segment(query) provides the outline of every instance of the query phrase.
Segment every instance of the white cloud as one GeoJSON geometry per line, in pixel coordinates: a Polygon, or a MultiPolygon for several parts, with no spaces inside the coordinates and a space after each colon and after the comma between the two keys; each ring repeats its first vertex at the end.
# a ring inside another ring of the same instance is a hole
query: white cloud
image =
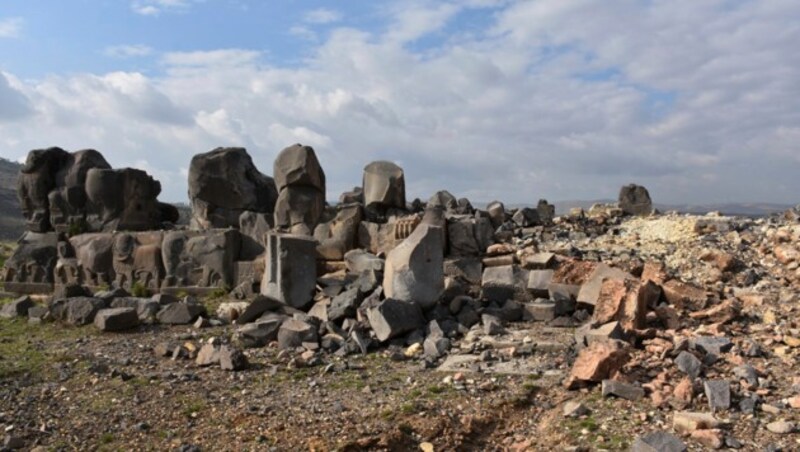
{"type": "Polygon", "coordinates": [[[570,2],[546,0],[495,3],[488,0],[469,0],[449,3],[418,3],[392,10],[389,28],[379,32],[339,27],[330,32],[301,64],[291,67],[269,65],[255,49],[235,49],[172,53],[162,56],[164,73],[155,77],[136,73],[85,74],[20,81],[6,74],[6,86],[0,78],[0,115],[11,97],[20,100],[13,124],[0,121],[0,136],[13,159],[30,149],[54,144],[73,149],[94,147],[104,152],[111,164],[140,164],[164,173],[165,200],[185,200],[185,168],[192,155],[219,146],[246,146],[262,171],[270,174],[275,154],[295,141],[314,145],[328,177],[330,198],[361,182],[361,168],[375,158],[404,162],[409,198],[427,197],[440,188],[479,201],[535,202],[539,199],[593,199],[616,196],[620,185],[635,182],[646,184],[657,202],[758,201],[798,202],[800,139],[800,54],[796,49],[800,31],[793,23],[800,14],[800,4],[792,1],[719,3],[690,1],[597,3],[586,0],[570,2]],[[445,33],[467,8],[498,7],[469,38],[413,42],[432,33],[445,33]]]}
{"type": "Polygon", "coordinates": [[[461,10],[461,6],[449,3],[443,3],[434,5],[430,5],[426,3],[418,4],[412,2],[408,4],[404,3],[400,3],[397,7],[396,11],[393,12],[394,22],[387,34],[386,38],[391,41],[403,43],[413,41],[425,35],[440,29],[461,10]]]}
{"type": "Polygon", "coordinates": [[[122,45],[108,46],[103,50],[103,54],[110,57],[121,58],[142,57],[151,55],[153,53],[153,49],[148,46],[140,44],[134,44],[132,45],[122,45]]]}
{"type": "Polygon", "coordinates": [[[0,71],[0,123],[21,119],[33,114],[33,109],[28,98],[18,89],[19,82],[12,77],[0,71]]]}
{"type": "Polygon", "coordinates": [[[0,19],[0,38],[14,38],[19,37],[24,23],[24,19],[17,17],[12,17],[10,18],[4,18],[0,19]]]}
{"type": "Polygon", "coordinates": [[[185,52],[172,52],[165,54],[162,60],[164,64],[171,66],[205,67],[206,66],[226,66],[233,67],[253,63],[260,57],[261,53],[257,51],[238,49],[219,49],[221,50],[185,52]]]}
{"type": "Polygon", "coordinates": [[[188,10],[192,3],[200,0],[133,0],[131,3],[131,8],[135,13],[146,16],[157,16],[164,12],[180,12],[188,10]]]}
{"type": "Polygon", "coordinates": [[[312,24],[327,24],[341,21],[343,16],[341,12],[332,9],[322,8],[318,8],[305,12],[303,19],[304,22],[312,24]]]}
{"type": "Polygon", "coordinates": [[[299,37],[306,40],[312,41],[316,41],[318,38],[317,34],[306,26],[298,25],[290,27],[289,32],[291,35],[299,37]]]}

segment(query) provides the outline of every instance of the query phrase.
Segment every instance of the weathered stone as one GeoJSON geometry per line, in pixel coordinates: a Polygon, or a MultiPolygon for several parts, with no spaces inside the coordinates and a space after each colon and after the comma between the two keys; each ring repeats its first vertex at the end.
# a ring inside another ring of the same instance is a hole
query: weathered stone
{"type": "Polygon", "coordinates": [[[130,297],[120,297],[118,298],[114,298],[109,305],[112,308],[131,308],[135,310],[139,321],[144,322],[154,319],[160,309],[160,305],[153,299],[130,297]]]}
{"type": "Polygon", "coordinates": [[[707,293],[702,289],[677,280],[670,280],[662,285],[663,293],[667,302],[679,309],[699,310],[705,308],[708,298],[707,293]]]}
{"type": "Polygon", "coordinates": [[[330,305],[327,310],[328,320],[336,322],[347,317],[353,318],[356,314],[356,310],[364,299],[366,292],[361,290],[357,285],[339,294],[331,300],[330,305]]]}
{"type": "Polygon", "coordinates": [[[199,304],[183,302],[174,303],[164,306],[157,314],[158,321],[163,324],[191,324],[201,315],[205,315],[206,311],[205,307],[199,304]]]}
{"type": "Polygon", "coordinates": [[[324,193],[326,186],[325,175],[314,151],[310,146],[304,146],[300,144],[295,144],[282,150],[275,159],[274,166],[274,175],[276,187],[279,191],[290,186],[310,186],[324,193]]]}
{"type": "Polygon", "coordinates": [[[725,337],[698,336],[690,340],[690,344],[693,349],[706,354],[712,354],[718,356],[731,350],[734,345],[730,339],[725,337]]]}
{"type": "Polygon", "coordinates": [[[27,231],[17,242],[17,247],[11,257],[7,259],[4,265],[3,280],[5,290],[20,293],[42,293],[51,291],[54,280],[54,271],[58,257],[57,251],[58,239],[58,233],[39,233],[27,231]]]}
{"type": "Polygon", "coordinates": [[[190,201],[192,208],[192,227],[199,229],[240,227],[240,217],[246,211],[273,214],[278,192],[273,179],[259,172],[253,163],[252,159],[244,148],[217,148],[207,153],[195,155],[191,160],[188,179],[190,201]]]}
{"type": "Polygon", "coordinates": [[[482,314],[481,319],[484,329],[484,334],[491,336],[498,335],[506,333],[502,320],[496,316],[488,314],[482,314]]]}
{"type": "Polygon", "coordinates": [[[682,411],[684,412],[674,412],[673,417],[673,428],[680,434],[689,434],[695,430],[712,429],[721,426],[721,422],[715,418],[712,414],[708,413],[688,412],[682,411]]]}
{"type": "Polygon", "coordinates": [[[52,320],[51,314],[49,309],[44,306],[36,305],[28,309],[28,322],[34,324],[38,324],[43,322],[47,320],[52,320]]]}
{"type": "Polygon", "coordinates": [[[682,371],[694,379],[700,376],[703,369],[702,362],[689,352],[683,351],[675,358],[675,365],[682,371]]]}
{"type": "Polygon", "coordinates": [[[317,252],[319,256],[326,260],[342,260],[347,252],[355,248],[358,237],[358,229],[363,217],[361,204],[352,204],[338,207],[338,211],[335,218],[329,222],[318,224],[314,230],[314,237],[319,243],[317,247],[317,252]]]}
{"type": "Polygon", "coordinates": [[[689,313],[689,317],[693,319],[704,321],[711,323],[718,323],[722,324],[727,323],[737,318],[741,311],[741,305],[738,300],[734,298],[735,299],[728,299],[723,301],[703,310],[689,313]]]}
{"type": "Polygon", "coordinates": [[[237,337],[241,345],[246,348],[259,347],[266,345],[270,342],[277,339],[279,329],[284,320],[283,318],[277,317],[272,319],[260,320],[255,323],[246,324],[237,330],[237,337]]]}
{"type": "Polygon", "coordinates": [[[56,316],[72,325],[80,326],[92,323],[98,311],[106,307],[105,303],[101,299],[89,297],[77,297],[64,300],[65,304],[62,316],[56,316]]]}
{"type": "Polygon", "coordinates": [[[687,448],[680,438],[669,432],[651,432],[636,439],[631,448],[631,452],[685,452],[687,448]]]}
{"type": "Polygon", "coordinates": [[[641,281],[651,281],[656,284],[663,285],[669,278],[665,264],[660,261],[651,261],[644,262],[643,270],[641,276],[641,281]]]}
{"type": "Polygon", "coordinates": [[[193,231],[176,231],[165,234],[161,250],[165,274],[163,287],[234,287],[234,263],[239,253],[241,245],[241,236],[236,230],[228,229],[201,232],[193,231]]]}
{"type": "Polygon", "coordinates": [[[506,222],[506,215],[505,208],[503,203],[499,201],[493,201],[487,205],[487,211],[493,227],[496,229],[506,222]]]}
{"type": "Polygon", "coordinates": [[[219,359],[221,370],[238,371],[248,368],[248,361],[246,355],[240,350],[228,345],[221,345],[219,352],[219,359]]]}
{"type": "Polygon", "coordinates": [[[415,303],[424,309],[432,307],[437,301],[444,288],[442,232],[441,228],[425,224],[420,224],[409,237],[388,254],[386,261],[383,285],[386,297],[415,303]]]}
{"type": "Polygon", "coordinates": [[[311,303],[316,285],[316,244],[314,240],[298,236],[283,234],[269,233],[267,239],[266,266],[261,286],[261,293],[295,308],[304,308],[311,303]]]}
{"type": "Polygon", "coordinates": [[[536,297],[548,297],[550,284],[551,284],[554,272],[553,270],[532,270],[529,272],[527,288],[532,295],[536,297]]]}
{"type": "Polygon", "coordinates": [[[457,198],[446,190],[436,192],[428,201],[427,204],[427,209],[435,208],[439,208],[446,212],[456,213],[458,209],[458,203],[457,198]]]}
{"type": "Polygon", "coordinates": [[[693,440],[704,446],[705,448],[714,450],[722,448],[724,444],[724,437],[723,432],[719,429],[704,429],[702,430],[696,430],[691,433],[690,437],[693,440]]]}
{"type": "Polygon", "coordinates": [[[523,318],[527,320],[542,321],[544,322],[552,320],[556,317],[556,304],[550,300],[540,299],[530,303],[525,303],[522,305],[524,310],[523,318]]]}
{"type": "Polygon", "coordinates": [[[354,249],[346,253],[344,257],[348,272],[354,274],[360,274],[366,271],[370,270],[382,272],[384,269],[385,260],[361,249],[354,249]]]}
{"type": "Polygon", "coordinates": [[[237,321],[238,324],[243,324],[253,322],[266,312],[276,310],[282,306],[281,302],[273,298],[262,295],[257,295],[238,316],[237,321]]]}
{"type": "Polygon", "coordinates": [[[529,297],[526,290],[528,283],[528,272],[516,266],[510,265],[506,266],[492,267],[485,268],[482,276],[481,287],[481,291],[482,297],[494,302],[502,303],[509,299],[513,299],[517,298],[524,300],[529,297]]]}
{"type": "Polygon", "coordinates": [[[593,318],[594,324],[602,324],[618,320],[624,330],[629,332],[638,329],[644,329],[646,325],[646,314],[648,306],[654,306],[660,295],[660,289],[653,283],[649,281],[642,283],[638,280],[626,279],[607,279],[603,281],[594,309],[593,318]]]}
{"type": "Polygon", "coordinates": [[[527,256],[524,261],[524,268],[532,270],[544,270],[551,269],[555,264],[555,254],[544,252],[536,253],[532,255],[527,256]]]}
{"type": "MultiPolygon", "coordinates": [[[[250,261],[254,260],[264,252],[266,244],[265,235],[273,229],[274,217],[273,212],[265,212],[243,211],[239,217],[239,229],[241,237],[241,247],[238,258],[245,261],[250,261]]],[[[240,284],[243,275],[239,274],[236,280],[240,284]]]]}
{"type": "Polygon", "coordinates": [[[614,380],[604,379],[602,382],[602,395],[605,396],[613,395],[628,400],[635,401],[641,399],[646,394],[643,388],[623,382],[614,380]]]}
{"type": "Polygon", "coordinates": [[[542,224],[539,214],[538,210],[529,208],[521,208],[515,212],[512,216],[512,221],[519,227],[524,228],[528,227],[535,226],[542,224]]]}
{"type": "Polygon", "coordinates": [[[568,401],[564,403],[562,411],[564,417],[575,418],[589,414],[589,410],[583,403],[576,401],[568,401]]]}
{"type": "Polygon", "coordinates": [[[649,193],[645,187],[633,184],[622,186],[619,196],[619,206],[622,210],[624,214],[631,215],[650,215],[653,211],[653,206],[649,193]]]}
{"type": "Polygon", "coordinates": [[[600,326],[596,328],[590,328],[585,333],[585,340],[587,345],[591,345],[592,343],[613,340],[625,340],[626,335],[619,322],[613,321],[600,326]]]}
{"type": "Polygon", "coordinates": [[[447,228],[449,251],[449,255],[454,256],[477,256],[483,253],[493,242],[493,228],[489,219],[458,215],[452,216],[447,220],[447,228]]]}
{"type": "Polygon", "coordinates": [[[364,205],[369,208],[376,208],[385,209],[390,208],[405,209],[406,205],[404,173],[402,168],[391,162],[385,161],[377,161],[369,164],[364,168],[363,177],[363,191],[364,205]]]}
{"type": "Polygon", "coordinates": [[[275,207],[275,226],[282,230],[304,235],[311,235],[322,217],[325,203],[325,175],[312,147],[296,144],[282,150],[276,158],[274,165],[274,172],[275,182],[278,189],[278,197],[275,207]]]}
{"type": "Polygon", "coordinates": [[[706,380],[704,383],[705,394],[712,412],[719,410],[726,410],[730,408],[731,398],[730,383],[725,380],[706,380]]]}
{"type": "Polygon", "coordinates": [[[427,358],[434,360],[439,358],[445,354],[450,349],[450,340],[444,337],[429,336],[425,340],[423,344],[424,353],[427,358]]]}
{"type": "Polygon", "coordinates": [[[625,271],[601,263],[596,265],[586,280],[582,285],[578,294],[577,299],[578,303],[586,304],[591,306],[595,306],[599,297],[603,282],[607,279],[637,279],[625,271]]]}
{"type": "Polygon", "coordinates": [[[475,285],[479,285],[482,277],[482,264],[479,258],[462,257],[458,258],[452,258],[444,260],[444,275],[460,279],[475,285]]]}
{"type": "Polygon", "coordinates": [[[115,286],[127,289],[136,296],[143,296],[147,294],[141,292],[153,293],[159,290],[165,275],[161,246],[164,238],[164,233],[160,231],[149,231],[151,232],[127,233],[118,233],[113,235],[112,254],[112,264],[115,286]]]}
{"type": "Polygon", "coordinates": [[[304,343],[318,343],[318,335],[317,328],[312,324],[299,320],[293,319],[289,319],[281,324],[277,334],[278,346],[281,349],[291,349],[303,346],[304,343]]]}
{"type": "Polygon", "coordinates": [[[122,331],[134,328],[139,325],[139,318],[136,309],[128,307],[120,307],[116,308],[102,309],[98,311],[94,319],[94,323],[97,328],[102,331],[122,331]]]}
{"type": "Polygon", "coordinates": [[[379,341],[383,342],[387,340],[417,329],[425,324],[425,320],[422,314],[419,304],[412,302],[391,298],[387,298],[373,307],[369,307],[366,312],[369,323],[379,341]]]}
{"type": "Polygon", "coordinates": [[[220,347],[217,345],[211,343],[207,343],[202,346],[197,354],[196,363],[198,366],[205,367],[213,365],[216,365],[220,363],[220,347]]]}
{"type": "Polygon", "coordinates": [[[246,310],[250,303],[245,301],[236,301],[232,302],[222,302],[217,308],[215,315],[221,320],[227,323],[231,323],[237,320],[241,314],[246,310]]]}
{"type": "MultiPolygon", "coordinates": [[[[109,165],[100,153],[94,150],[85,150],[71,153],[59,148],[50,148],[30,151],[18,177],[17,192],[22,210],[29,231],[42,233],[54,230],[66,233],[72,223],[77,228],[88,227],[87,220],[96,220],[97,212],[88,202],[86,190],[86,173],[92,168],[111,169],[109,165]]],[[[110,191],[117,191],[120,187],[115,187],[110,191]]]]}
{"type": "Polygon", "coordinates": [[[28,315],[28,310],[35,305],[32,299],[28,296],[23,296],[12,301],[4,305],[0,309],[0,317],[7,318],[24,317],[28,315]]]}
{"type": "Polygon", "coordinates": [[[622,344],[615,342],[597,342],[581,350],[572,368],[569,376],[565,382],[565,386],[569,389],[573,389],[578,388],[590,382],[599,382],[610,377],[621,368],[627,361],[629,357],[627,350],[622,344]]]}
{"type": "Polygon", "coordinates": [[[92,168],[86,174],[85,187],[88,204],[97,209],[98,226],[91,230],[116,231],[143,231],[161,228],[163,222],[177,222],[178,212],[174,206],[158,202],[156,198],[161,193],[161,184],[144,171],[132,168],[116,169],[92,168]]]}
{"type": "Polygon", "coordinates": [[[783,435],[793,433],[797,427],[792,422],[784,421],[776,421],[770,423],[766,425],[767,430],[773,433],[783,435]]]}
{"type": "Polygon", "coordinates": [[[734,374],[737,378],[745,380],[749,385],[754,386],[758,386],[759,382],[758,373],[753,366],[747,364],[743,364],[734,368],[733,371],[734,374]]]}
{"type": "Polygon", "coordinates": [[[540,199],[537,204],[537,208],[536,208],[540,223],[544,225],[552,224],[553,220],[555,217],[555,206],[546,202],[548,200],[540,199]]]}

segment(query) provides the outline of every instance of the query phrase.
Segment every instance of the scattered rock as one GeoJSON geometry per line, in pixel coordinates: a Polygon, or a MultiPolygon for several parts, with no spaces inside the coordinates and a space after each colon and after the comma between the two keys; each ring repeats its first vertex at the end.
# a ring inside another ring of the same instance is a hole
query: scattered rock
{"type": "Polygon", "coordinates": [[[134,328],[139,324],[139,317],[135,308],[126,308],[116,308],[102,309],[98,311],[94,319],[94,323],[97,328],[102,331],[122,331],[134,328]]]}
{"type": "Polygon", "coordinates": [[[635,401],[644,397],[645,393],[643,388],[619,381],[606,379],[602,381],[602,395],[605,396],[613,395],[628,400],[635,401]]]}

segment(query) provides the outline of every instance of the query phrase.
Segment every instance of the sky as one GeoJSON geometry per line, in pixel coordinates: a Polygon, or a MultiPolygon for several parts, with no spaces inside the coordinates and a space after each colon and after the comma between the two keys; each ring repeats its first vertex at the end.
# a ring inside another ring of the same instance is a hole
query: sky
{"type": "Polygon", "coordinates": [[[383,0],[338,2],[291,0],[1,0],[0,5],[0,157],[23,160],[29,150],[57,146],[71,150],[99,149],[112,166],[142,168],[162,182],[162,201],[187,201],[187,174],[191,156],[222,146],[245,146],[262,172],[271,176],[274,158],[281,149],[297,142],[314,147],[327,176],[329,200],[361,183],[363,166],[374,160],[391,160],[405,168],[407,197],[426,199],[441,188],[474,201],[502,200],[509,203],[614,198],[625,183],[645,184],[656,203],[760,202],[799,203],[800,191],[800,2],[796,0],[449,0],[383,0]]]}

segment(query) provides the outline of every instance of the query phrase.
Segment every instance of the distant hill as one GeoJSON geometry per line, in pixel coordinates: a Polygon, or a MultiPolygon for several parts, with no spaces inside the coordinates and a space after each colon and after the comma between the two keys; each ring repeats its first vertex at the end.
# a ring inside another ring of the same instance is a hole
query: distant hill
{"type": "MultiPolygon", "coordinates": [[[[680,213],[684,213],[702,215],[711,212],[720,212],[725,215],[736,216],[758,217],[765,216],[775,213],[783,212],[794,207],[793,205],[776,203],[767,203],[720,203],[698,204],[667,204],[655,203],[655,208],[662,212],[676,211],[680,213]]],[[[616,201],[607,199],[605,200],[583,201],[576,200],[555,202],[557,216],[568,213],[571,208],[578,207],[586,209],[590,208],[594,203],[611,203],[616,201]]]]}
{"type": "Polygon", "coordinates": [[[0,240],[15,240],[21,236],[25,226],[16,193],[16,183],[21,164],[0,158],[0,240]]]}

